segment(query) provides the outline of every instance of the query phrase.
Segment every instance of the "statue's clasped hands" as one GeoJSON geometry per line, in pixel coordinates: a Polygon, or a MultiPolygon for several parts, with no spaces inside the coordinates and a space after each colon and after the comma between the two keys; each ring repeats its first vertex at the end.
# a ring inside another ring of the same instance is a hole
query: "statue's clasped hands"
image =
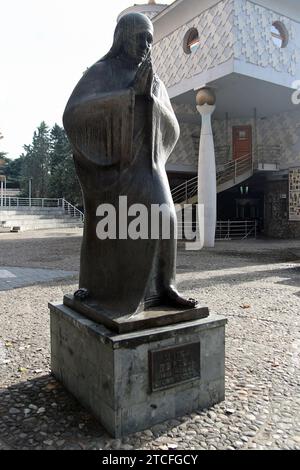
{"type": "Polygon", "coordinates": [[[145,95],[150,97],[152,93],[152,86],[154,73],[153,70],[151,59],[147,57],[141,64],[138,69],[134,80],[133,87],[134,91],[136,95],[145,95]]]}

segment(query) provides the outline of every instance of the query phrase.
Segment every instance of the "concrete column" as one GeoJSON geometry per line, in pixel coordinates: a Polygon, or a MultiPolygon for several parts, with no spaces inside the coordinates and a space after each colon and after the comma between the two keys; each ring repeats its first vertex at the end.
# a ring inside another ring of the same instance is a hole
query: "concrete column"
{"type": "Polygon", "coordinates": [[[200,236],[203,247],[214,247],[215,243],[217,190],[216,185],[216,168],[214,142],[211,123],[211,117],[215,109],[215,103],[216,99],[213,90],[209,88],[202,88],[197,94],[196,100],[198,112],[201,114],[202,122],[199,150],[198,173],[198,204],[203,206],[202,215],[202,220],[199,220],[200,236]]]}

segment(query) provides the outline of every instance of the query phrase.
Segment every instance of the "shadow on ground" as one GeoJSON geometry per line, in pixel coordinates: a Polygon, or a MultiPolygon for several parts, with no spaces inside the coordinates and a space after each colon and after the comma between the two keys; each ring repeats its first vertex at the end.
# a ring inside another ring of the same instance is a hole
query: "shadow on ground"
{"type": "MultiPolygon", "coordinates": [[[[230,272],[226,275],[224,274],[217,276],[210,276],[206,279],[201,276],[201,272],[198,278],[196,272],[192,280],[181,281],[176,282],[181,289],[189,289],[197,287],[201,284],[201,288],[209,287],[212,285],[216,286],[220,284],[229,284],[236,283],[240,284],[247,283],[269,277],[280,276],[286,280],[278,282],[278,284],[293,286],[300,286],[299,280],[291,279],[285,279],[291,277],[291,275],[300,272],[300,267],[289,267],[287,268],[283,267],[276,269],[259,270],[251,272],[251,271],[242,273],[240,272],[234,273],[230,272]]],[[[183,273],[186,271],[180,271],[183,273]]]]}
{"type": "Polygon", "coordinates": [[[289,250],[269,250],[268,252],[254,251],[253,253],[240,251],[239,250],[233,251],[228,250],[224,251],[215,249],[211,250],[192,251],[190,252],[185,251],[182,247],[179,247],[178,252],[178,262],[177,269],[178,273],[187,272],[194,272],[196,268],[200,271],[209,271],[207,272],[219,271],[220,269],[241,268],[255,265],[259,266],[276,264],[281,263],[296,263],[300,262],[299,257],[293,252],[289,250]]]}
{"type": "Polygon", "coordinates": [[[63,448],[76,450],[91,448],[91,444],[96,440],[98,444],[105,432],[99,423],[87,412],[79,404],[53,376],[49,375],[25,382],[0,390],[0,440],[12,449],[32,449],[36,448],[47,449],[63,448]]]}
{"type": "MultiPolygon", "coordinates": [[[[112,439],[98,421],[87,411],[77,401],[51,374],[14,385],[4,389],[0,389],[0,443],[4,449],[27,450],[33,449],[54,450],[58,449],[67,450],[99,450],[107,448],[115,448],[112,439]]],[[[130,440],[131,448],[140,448],[150,440],[142,437],[138,432],[137,445],[134,445],[135,435],[123,438],[123,445],[130,440]]],[[[167,431],[156,430],[154,426],[152,438],[160,437],[167,431]]],[[[175,426],[185,421],[185,417],[181,417],[175,426]]],[[[170,421],[170,429],[173,427],[170,421]]]]}
{"type": "MultiPolygon", "coordinates": [[[[292,275],[293,273],[293,277],[291,277],[282,281],[279,281],[277,284],[299,288],[300,288],[300,266],[296,267],[295,267],[289,270],[292,275]]],[[[300,297],[300,291],[295,293],[293,294],[300,297]]]]}

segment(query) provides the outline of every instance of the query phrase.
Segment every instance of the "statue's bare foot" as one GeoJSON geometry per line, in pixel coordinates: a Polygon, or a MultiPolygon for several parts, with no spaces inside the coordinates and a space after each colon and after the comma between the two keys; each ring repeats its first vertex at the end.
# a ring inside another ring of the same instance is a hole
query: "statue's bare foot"
{"type": "Polygon", "coordinates": [[[82,300],[80,301],[87,299],[89,295],[89,291],[88,290],[84,288],[81,288],[74,293],[74,298],[77,300],[82,300]]]}
{"type": "Polygon", "coordinates": [[[198,304],[198,301],[192,298],[186,298],[181,295],[173,286],[171,286],[167,289],[166,294],[167,300],[172,306],[179,307],[195,308],[198,304]]]}

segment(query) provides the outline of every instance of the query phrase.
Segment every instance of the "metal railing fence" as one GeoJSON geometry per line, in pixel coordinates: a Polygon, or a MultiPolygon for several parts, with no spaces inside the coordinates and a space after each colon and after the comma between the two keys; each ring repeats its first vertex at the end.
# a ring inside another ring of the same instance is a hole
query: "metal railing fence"
{"type": "MultiPolygon", "coordinates": [[[[216,231],[215,240],[242,240],[251,238],[255,239],[257,238],[258,224],[257,220],[249,221],[233,221],[230,220],[226,221],[217,221],[216,227],[216,231]]],[[[177,236],[178,240],[186,240],[191,237],[191,234],[195,233],[197,228],[196,222],[179,222],[177,225],[177,236]]]]}
{"type": "MultiPolygon", "coordinates": [[[[248,154],[235,160],[226,163],[219,168],[217,170],[216,174],[217,186],[225,183],[229,181],[235,181],[244,174],[246,174],[253,171],[253,165],[252,154],[248,154]]],[[[179,204],[184,202],[188,203],[191,198],[197,195],[198,189],[198,177],[194,177],[177,186],[171,191],[172,196],[175,204],[179,204]]]]}
{"type": "Polygon", "coordinates": [[[44,209],[51,208],[51,209],[55,208],[59,209],[67,215],[73,217],[80,219],[82,222],[84,219],[84,214],[80,210],[70,203],[63,198],[31,198],[9,197],[2,197],[0,200],[0,210],[4,211],[12,209],[18,210],[19,209],[31,209],[39,208],[44,209]]]}

